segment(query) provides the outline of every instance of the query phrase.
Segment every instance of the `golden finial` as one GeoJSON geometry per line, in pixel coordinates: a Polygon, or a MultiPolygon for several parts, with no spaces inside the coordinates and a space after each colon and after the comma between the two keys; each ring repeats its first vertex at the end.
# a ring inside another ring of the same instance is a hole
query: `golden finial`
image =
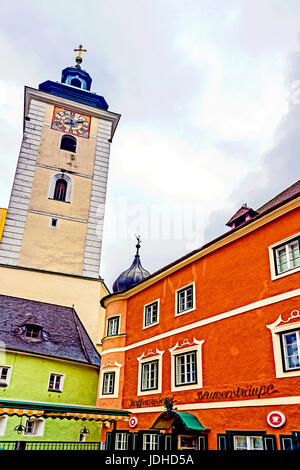
{"type": "Polygon", "coordinates": [[[78,52],[78,54],[75,60],[76,60],[77,65],[75,66],[79,68],[80,68],[80,65],[82,61],[81,53],[83,52],[87,52],[87,50],[82,48],[82,45],[78,45],[80,46],[76,49],[73,50],[76,52],[78,52]]]}

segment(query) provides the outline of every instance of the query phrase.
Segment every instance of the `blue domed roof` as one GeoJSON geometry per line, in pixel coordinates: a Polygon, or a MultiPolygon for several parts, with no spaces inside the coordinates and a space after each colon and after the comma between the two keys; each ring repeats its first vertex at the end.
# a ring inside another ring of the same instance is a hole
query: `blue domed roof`
{"type": "Polygon", "coordinates": [[[138,237],[138,244],[136,245],[137,251],[134,259],[132,264],[129,269],[120,274],[120,275],[116,280],[113,285],[113,293],[124,291],[129,289],[138,283],[150,276],[150,273],[144,269],[140,261],[139,251],[140,245],[140,240],[138,237]]]}

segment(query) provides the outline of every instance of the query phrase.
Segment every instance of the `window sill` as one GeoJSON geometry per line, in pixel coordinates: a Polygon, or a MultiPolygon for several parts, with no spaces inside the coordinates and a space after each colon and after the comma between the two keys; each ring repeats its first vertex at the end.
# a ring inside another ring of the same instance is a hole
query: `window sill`
{"type": "Polygon", "coordinates": [[[272,281],[283,278],[284,277],[295,273],[300,271],[300,265],[299,267],[291,269],[282,273],[278,274],[273,274],[271,277],[272,281]]]}
{"type": "Polygon", "coordinates": [[[196,307],[193,307],[193,308],[186,310],[185,310],[181,312],[175,312],[175,317],[177,317],[185,314],[196,310],[196,307]]]}
{"type": "Polygon", "coordinates": [[[157,321],[157,322],[149,324],[150,325],[145,325],[144,324],[143,329],[146,329],[159,324],[159,321],[157,321]]]}
{"type": "Polygon", "coordinates": [[[70,204],[70,201],[63,201],[52,198],[48,198],[48,200],[51,200],[57,202],[65,203],[70,204]]]}

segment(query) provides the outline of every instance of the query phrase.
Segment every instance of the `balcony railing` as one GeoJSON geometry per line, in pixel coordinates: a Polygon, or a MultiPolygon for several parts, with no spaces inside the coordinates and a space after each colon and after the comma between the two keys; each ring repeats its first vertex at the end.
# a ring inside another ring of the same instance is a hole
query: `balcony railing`
{"type": "Polygon", "coordinates": [[[67,451],[97,451],[103,449],[103,443],[97,442],[46,442],[30,441],[32,442],[24,441],[0,441],[0,450],[11,450],[15,451],[20,450],[25,451],[23,450],[34,451],[34,450],[41,451],[60,451],[58,450],[67,451]]]}

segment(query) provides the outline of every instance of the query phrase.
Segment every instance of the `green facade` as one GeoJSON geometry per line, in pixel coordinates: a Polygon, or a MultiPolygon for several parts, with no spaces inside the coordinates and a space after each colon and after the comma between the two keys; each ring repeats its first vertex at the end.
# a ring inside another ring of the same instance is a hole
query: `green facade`
{"type": "MultiPolygon", "coordinates": [[[[11,400],[32,402],[89,406],[96,407],[96,402],[99,368],[94,366],[46,357],[7,351],[0,353],[0,365],[12,366],[10,381],[8,387],[0,387],[0,400],[11,400]],[[50,373],[65,374],[62,392],[48,391],[50,373]]],[[[99,442],[101,438],[102,422],[70,419],[50,418],[45,419],[43,436],[19,435],[13,429],[20,423],[21,418],[17,416],[12,416],[7,419],[5,434],[0,435],[0,441],[32,440],[41,441],[71,441],[75,442],[79,440],[80,431],[85,425],[91,433],[86,436],[86,442],[99,442]]],[[[27,418],[23,416],[22,425],[24,425],[27,418]]]]}

